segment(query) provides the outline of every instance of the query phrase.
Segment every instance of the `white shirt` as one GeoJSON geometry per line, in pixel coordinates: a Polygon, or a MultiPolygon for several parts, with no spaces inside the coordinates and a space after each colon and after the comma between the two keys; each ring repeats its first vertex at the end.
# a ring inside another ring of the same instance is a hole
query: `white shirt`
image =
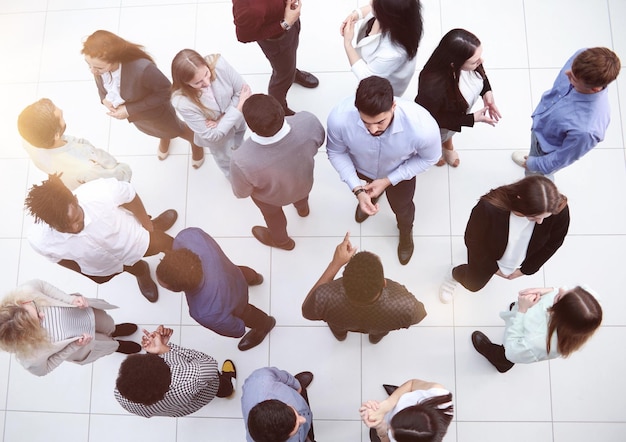
{"type": "Polygon", "coordinates": [[[484,79],[475,71],[469,71],[461,70],[459,77],[459,89],[462,95],[468,104],[467,112],[470,112],[473,106],[480,96],[480,92],[484,89],[484,79]]]}
{"type": "Polygon", "coordinates": [[[361,58],[350,67],[359,81],[367,77],[376,75],[388,79],[393,87],[395,96],[403,96],[416,69],[416,56],[409,60],[405,48],[393,42],[389,35],[375,34],[365,35],[366,26],[369,19],[373,18],[372,12],[359,22],[360,28],[355,31],[356,44],[354,46],[361,58]]]}
{"type": "Polygon", "coordinates": [[[23,146],[37,168],[48,174],[62,173],[60,178],[69,189],[73,190],[86,182],[99,178],[107,178],[112,177],[124,181],[130,181],[132,173],[130,167],[124,163],[118,163],[116,159],[106,151],[94,147],[89,141],[64,134],[63,139],[66,143],[63,147],[51,148],[38,148],[23,140],[23,146]]]}
{"type": "Polygon", "coordinates": [[[525,216],[518,216],[511,212],[509,219],[509,232],[507,245],[504,253],[501,258],[497,261],[499,268],[503,274],[507,276],[511,274],[520,267],[526,256],[529,243],[536,223],[528,220],[525,216]]]}
{"type": "Polygon", "coordinates": [[[133,214],[120,206],[133,200],[137,194],[131,184],[110,178],[91,181],[78,187],[74,192],[85,215],[83,230],[76,234],[59,232],[43,222],[34,224],[28,238],[33,249],[52,261],[57,262],[63,259],[76,261],[84,274],[94,276],[108,276],[122,272],[124,265],[133,265],[143,257],[149,246],[149,233],[139,222],[133,214]]]}
{"type": "Polygon", "coordinates": [[[126,102],[121,96],[121,91],[120,87],[121,81],[121,63],[120,63],[117,70],[101,74],[101,78],[105,89],[107,92],[105,99],[112,103],[113,107],[117,107],[126,102]]]}

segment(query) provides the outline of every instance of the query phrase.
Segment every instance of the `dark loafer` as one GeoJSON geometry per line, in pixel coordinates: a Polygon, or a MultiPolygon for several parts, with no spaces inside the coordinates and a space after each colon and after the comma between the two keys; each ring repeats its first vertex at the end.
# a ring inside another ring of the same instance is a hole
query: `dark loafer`
{"type": "Polygon", "coordinates": [[[141,266],[143,267],[143,271],[140,275],[136,277],[140,290],[142,294],[148,301],[153,303],[158,300],[158,288],[155,282],[152,280],[148,263],[145,261],[141,261],[141,266]]]}
{"type": "Polygon", "coordinates": [[[278,248],[289,251],[295,249],[295,243],[291,237],[285,244],[276,244],[272,238],[268,228],[260,226],[254,226],[252,229],[252,233],[255,238],[263,244],[272,247],[278,248]]]}
{"type": "Polygon", "coordinates": [[[124,354],[132,354],[139,353],[142,349],[141,345],[135,342],[131,341],[118,340],[119,346],[117,350],[115,351],[124,354]]]}
{"type": "Polygon", "coordinates": [[[120,323],[122,324],[117,324],[114,331],[111,336],[113,337],[126,336],[132,335],[132,334],[136,332],[138,328],[136,324],[130,323],[120,323]]]}
{"type": "Polygon", "coordinates": [[[276,319],[270,316],[270,322],[268,326],[264,329],[252,329],[247,333],[243,337],[240,341],[238,345],[239,350],[244,351],[248,350],[255,347],[260,344],[274,327],[276,323],[276,319]]]}
{"type": "Polygon", "coordinates": [[[319,84],[319,80],[312,74],[308,72],[296,69],[296,72],[294,82],[295,83],[306,88],[316,88],[319,84]]]}
{"type": "Polygon", "coordinates": [[[158,216],[152,220],[154,230],[162,231],[164,232],[170,229],[176,221],[178,217],[177,211],[170,209],[165,211],[158,216]]]}
{"type": "Polygon", "coordinates": [[[299,382],[301,386],[302,390],[305,390],[311,383],[314,378],[313,372],[305,371],[299,373],[294,376],[299,382]]]}
{"type": "Polygon", "coordinates": [[[404,235],[401,233],[398,247],[397,251],[399,260],[402,265],[406,265],[410,260],[414,251],[414,244],[412,235],[412,231],[404,235]]]}

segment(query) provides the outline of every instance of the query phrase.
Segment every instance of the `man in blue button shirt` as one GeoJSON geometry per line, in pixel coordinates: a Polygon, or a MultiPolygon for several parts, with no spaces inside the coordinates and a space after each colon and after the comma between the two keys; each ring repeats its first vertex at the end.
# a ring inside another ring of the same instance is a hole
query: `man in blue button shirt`
{"type": "Polygon", "coordinates": [[[241,400],[242,412],[247,427],[246,438],[247,442],[315,442],[312,422],[313,418],[308,399],[307,388],[313,379],[313,373],[304,371],[293,376],[286,371],[273,367],[264,367],[254,371],[245,381],[241,400]]]}
{"type": "Polygon", "coordinates": [[[531,144],[530,152],[519,151],[512,154],[513,161],[526,169],[526,175],[539,174],[552,179],[555,172],[575,162],[603,140],[610,120],[610,109],[607,86],[618,77],[621,66],[620,61],[616,54],[607,48],[597,47],[576,52],[567,62],[558,75],[551,90],[546,92],[532,115],[531,144]]]}
{"type": "Polygon", "coordinates": [[[416,103],[393,96],[393,90],[389,81],[381,77],[371,76],[361,81],[354,97],[347,98],[338,104],[330,113],[327,124],[327,151],[330,162],[355,195],[358,201],[355,219],[359,224],[379,211],[378,199],[384,192],[396,217],[400,236],[398,248],[399,261],[403,266],[410,261],[413,251],[412,230],[415,212],[413,200],[416,184],[416,175],[424,172],[439,160],[441,153],[441,141],[438,125],[428,111],[416,103]]]}

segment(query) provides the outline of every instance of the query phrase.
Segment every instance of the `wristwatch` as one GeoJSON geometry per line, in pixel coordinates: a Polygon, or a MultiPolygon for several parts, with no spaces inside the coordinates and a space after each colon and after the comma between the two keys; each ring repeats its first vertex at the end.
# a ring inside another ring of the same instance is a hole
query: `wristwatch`
{"type": "Polygon", "coordinates": [[[291,25],[289,25],[283,18],[280,22],[281,27],[286,31],[289,31],[291,29],[291,25]]]}

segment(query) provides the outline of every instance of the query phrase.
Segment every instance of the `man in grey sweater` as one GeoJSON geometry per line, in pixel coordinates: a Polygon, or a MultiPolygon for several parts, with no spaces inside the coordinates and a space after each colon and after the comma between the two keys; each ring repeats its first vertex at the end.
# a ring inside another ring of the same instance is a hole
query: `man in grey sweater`
{"type": "Polygon", "coordinates": [[[308,196],[312,188],[313,180],[314,157],[325,138],[324,128],[317,118],[309,112],[299,112],[292,116],[285,117],[283,106],[273,97],[263,94],[256,94],[247,99],[242,110],[245,121],[253,133],[231,156],[231,183],[235,197],[242,198],[250,196],[261,211],[268,227],[256,226],[252,227],[252,233],[262,244],[291,251],[295,246],[294,240],[288,236],[286,228],[287,222],[282,206],[293,204],[299,216],[306,217],[309,213],[308,196]]]}

